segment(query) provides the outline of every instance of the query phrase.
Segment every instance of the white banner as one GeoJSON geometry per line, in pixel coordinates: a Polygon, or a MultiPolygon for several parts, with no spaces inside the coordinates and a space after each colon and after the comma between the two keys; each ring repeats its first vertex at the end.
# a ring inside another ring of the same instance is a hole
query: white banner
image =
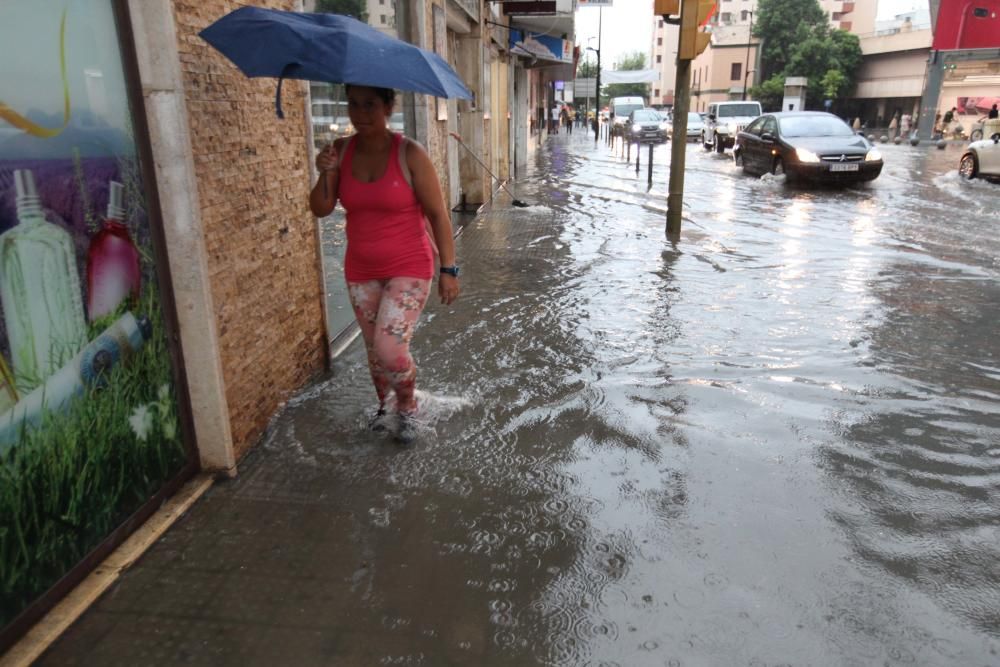
{"type": "Polygon", "coordinates": [[[644,70],[602,70],[601,75],[602,84],[629,83],[646,83],[658,81],[660,74],[658,70],[652,69],[644,70]]]}
{"type": "Polygon", "coordinates": [[[578,0],[578,7],[582,8],[587,7],[611,7],[613,4],[613,0],[578,0]]]}

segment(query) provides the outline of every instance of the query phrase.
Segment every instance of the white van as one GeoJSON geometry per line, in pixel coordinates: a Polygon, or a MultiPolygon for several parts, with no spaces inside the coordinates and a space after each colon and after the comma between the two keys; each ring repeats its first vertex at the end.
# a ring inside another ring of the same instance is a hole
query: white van
{"type": "Polygon", "coordinates": [[[613,126],[617,128],[622,127],[628,119],[631,112],[635,110],[645,108],[645,102],[643,98],[638,96],[631,96],[629,97],[616,97],[611,99],[610,108],[613,115],[613,126]]]}

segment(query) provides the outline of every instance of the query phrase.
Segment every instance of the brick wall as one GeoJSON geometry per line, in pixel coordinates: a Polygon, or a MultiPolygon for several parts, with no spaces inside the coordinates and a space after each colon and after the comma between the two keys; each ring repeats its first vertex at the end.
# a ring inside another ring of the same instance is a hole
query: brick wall
{"type": "MultiPolygon", "coordinates": [[[[304,84],[287,80],[282,87],[283,120],[276,118],[274,106],[275,79],[248,79],[196,34],[208,24],[243,4],[227,0],[176,0],[174,9],[198,188],[234,445],[239,458],[257,439],[282,402],[324,369],[326,344],[322,308],[321,279],[315,222],[308,208],[309,173],[304,84]]],[[[296,0],[274,0],[252,4],[282,9],[295,9],[296,0]]]]}

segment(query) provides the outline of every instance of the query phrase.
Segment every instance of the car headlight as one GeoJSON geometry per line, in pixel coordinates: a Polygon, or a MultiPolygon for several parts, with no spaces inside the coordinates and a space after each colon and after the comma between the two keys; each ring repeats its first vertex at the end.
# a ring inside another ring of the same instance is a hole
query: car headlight
{"type": "Polygon", "coordinates": [[[799,161],[805,163],[818,163],[820,160],[819,156],[813,152],[803,148],[796,148],[796,155],[799,161]]]}
{"type": "Polygon", "coordinates": [[[641,126],[638,125],[634,125],[631,131],[634,133],[640,133],[641,131],[641,126]]]}
{"type": "Polygon", "coordinates": [[[659,124],[659,128],[660,130],[664,130],[668,129],[669,123],[668,123],[664,121],[659,124]]]}
{"type": "Polygon", "coordinates": [[[875,148],[871,148],[867,153],[865,159],[867,161],[882,161],[882,156],[879,150],[875,148]]]}
{"type": "Polygon", "coordinates": [[[727,128],[730,134],[736,134],[738,131],[738,125],[735,123],[728,123],[727,128]]]}

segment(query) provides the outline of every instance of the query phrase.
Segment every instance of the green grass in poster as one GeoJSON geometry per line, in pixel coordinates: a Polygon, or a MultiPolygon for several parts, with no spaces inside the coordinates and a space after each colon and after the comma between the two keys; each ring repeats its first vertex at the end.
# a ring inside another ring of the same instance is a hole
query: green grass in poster
{"type": "MultiPolygon", "coordinates": [[[[20,442],[0,457],[0,626],[5,625],[67,572],[180,469],[186,460],[178,423],[171,367],[157,294],[151,280],[146,282],[141,300],[133,309],[133,315],[149,317],[153,334],[138,352],[113,368],[104,388],[91,387],[64,413],[47,415],[40,426],[26,430],[20,442]]],[[[123,313],[124,309],[90,326],[91,340],[123,313]]]]}

